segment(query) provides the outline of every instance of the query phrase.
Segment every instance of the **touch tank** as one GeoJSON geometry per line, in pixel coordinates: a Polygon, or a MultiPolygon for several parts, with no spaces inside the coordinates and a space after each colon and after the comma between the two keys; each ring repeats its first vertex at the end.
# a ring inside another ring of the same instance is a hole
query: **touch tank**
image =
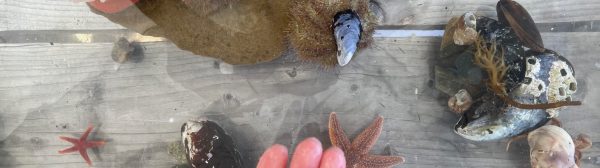
{"type": "Polygon", "coordinates": [[[600,167],[600,150],[594,142],[598,140],[600,89],[594,85],[600,82],[600,30],[593,24],[599,20],[600,2],[585,0],[560,1],[552,0],[419,1],[415,0],[309,0],[287,1],[241,0],[73,0],[47,1],[0,1],[0,167],[284,167],[288,164],[297,167],[600,167]]]}

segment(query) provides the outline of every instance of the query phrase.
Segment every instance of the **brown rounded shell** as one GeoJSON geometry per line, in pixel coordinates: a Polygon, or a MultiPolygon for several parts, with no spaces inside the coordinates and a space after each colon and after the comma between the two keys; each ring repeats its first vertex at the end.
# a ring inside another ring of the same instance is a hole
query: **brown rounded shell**
{"type": "Polygon", "coordinates": [[[295,49],[302,60],[313,61],[317,62],[325,66],[331,67],[337,65],[337,48],[332,26],[334,16],[339,12],[347,10],[351,10],[357,13],[360,18],[362,25],[362,32],[360,41],[358,46],[359,50],[370,45],[372,41],[372,37],[377,21],[376,16],[369,11],[369,0],[325,0],[321,1],[309,0],[299,0],[291,3],[289,37],[292,45],[295,49]]]}

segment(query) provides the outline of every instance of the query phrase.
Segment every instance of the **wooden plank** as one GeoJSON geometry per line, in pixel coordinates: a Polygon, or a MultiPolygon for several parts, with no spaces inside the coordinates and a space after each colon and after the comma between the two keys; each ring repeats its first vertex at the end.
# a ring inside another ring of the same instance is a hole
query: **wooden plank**
{"type": "MultiPolygon", "coordinates": [[[[435,25],[446,24],[451,17],[462,14],[469,11],[474,12],[480,15],[494,17],[496,16],[496,4],[499,0],[481,0],[477,1],[465,0],[405,0],[401,1],[395,0],[380,0],[381,5],[384,10],[386,20],[384,25],[435,25]]],[[[548,1],[544,0],[517,0],[520,4],[526,8],[536,23],[565,22],[600,20],[600,16],[596,11],[600,6],[600,2],[587,0],[574,0],[568,1],[552,0],[548,1]]]]}
{"type": "MultiPolygon", "coordinates": [[[[84,3],[75,3],[70,0],[62,0],[58,1],[52,0],[21,0],[17,1],[11,0],[0,0],[0,31],[11,30],[74,30],[97,29],[120,29],[122,27],[109,21],[101,16],[92,13],[84,3]]],[[[466,0],[379,0],[384,12],[385,20],[384,25],[439,25],[444,24],[453,16],[460,15],[467,11],[471,11],[488,16],[493,17],[496,15],[495,7],[497,0],[482,0],[478,1],[466,0]]],[[[597,11],[600,6],[600,1],[580,0],[572,0],[568,1],[560,0],[518,0],[529,12],[537,23],[567,22],[600,20],[600,15],[597,11]]]]}
{"type": "MultiPolygon", "coordinates": [[[[110,59],[111,43],[74,44],[50,44],[42,43],[2,44],[0,48],[0,132],[0,167],[84,167],[85,163],[78,154],[60,155],[56,151],[71,145],[59,140],[58,136],[79,136],[89,123],[99,126],[91,138],[109,140],[109,144],[90,154],[95,167],[169,167],[177,163],[167,153],[167,145],[179,141],[179,129],[182,123],[191,119],[209,119],[217,121],[232,135],[242,154],[247,167],[253,167],[264,149],[275,142],[291,147],[307,136],[316,136],[329,146],[326,129],[328,113],[336,110],[346,132],[354,136],[377,115],[385,116],[384,131],[371,153],[383,154],[392,153],[405,156],[407,160],[403,167],[529,167],[526,142],[517,142],[509,152],[504,152],[505,142],[473,142],[462,138],[452,132],[452,127],[458,118],[447,110],[444,98],[430,86],[430,62],[438,53],[440,38],[377,38],[373,48],[364,51],[346,67],[327,70],[321,69],[314,64],[297,62],[292,52],[273,62],[249,66],[231,66],[210,58],[194,56],[188,52],[180,50],[168,42],[143,43],[146,56],[142,63],[117,65],[110,59]]],[[[580,85],[576,99],[583,100],[584,106],[567,108],[560,116],[566,129],[572,134],[587,133],[596,143],[600,138],[600,132],[595,131],[600,121],[597,111],[600,106],[595,101],[600,97],[600,88],[593,86],[600,81],[600,63],[598,41],[599,33],[543,33],[545,45],[565,55],[575,65],[580,85]]],[[[583,167],[597,167],[600,160],[600,147],[595,146],[586,153],[583,167]]]]}
{"type": "Polygon", "coordinates": [[[11,30],[71,30],[94,29],[123,29],[120,25],[111,22],[107,19],[101,16],[90,12],[88,6],[83,3],[76,3],[71,0],[16,0],[0,0],[0,31],[11,30]]]}

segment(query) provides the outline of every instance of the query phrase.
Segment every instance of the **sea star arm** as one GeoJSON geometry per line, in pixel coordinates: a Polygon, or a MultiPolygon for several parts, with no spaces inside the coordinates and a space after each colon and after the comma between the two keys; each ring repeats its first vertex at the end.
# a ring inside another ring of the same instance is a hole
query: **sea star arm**
{"type": "Polygon", "coordinates": [[[371,124],[352,141],[352,149],[357,152],[355,153],[364,154],[368,154],[369,151],[375,143],[379,136],[382,130],[383,121],[383,117],[379,116],[371,123],[371,124]]]}
{"type": "Polygon", "coordinates": [[[80,149],[76,146],[71,146],[73,147],[66,148],[59,151],[57,152],[60,154],[64,154],[74,152],[79,150],[80,149]]]}
{"type": "Polygon", "coordinates": [[[85,144],[87,148],[93,148],[101,146],[105,144],[107,142],[103,141],[86,141],[85,144]]]}
{"type": "Polygon", "coordinates": [[[73,138],[61,136],[59,138],[65,141],[69,142],[73,144],[78,144],[80,141],[81,140],[73,138]]]}
{"type": "Polygon", "coordinates": [[[358,167],[363,167],[367,168],[372,167],[390,167],[394,165],[399,164],[404,162],[404,158],[400,156],[384,156],[374,155],[370,155],[365,157],[362,161],[358,163],[358,167]]]}
{"type": "Polygon", "coordinates": [[[337,119],[336,113],[332,112],[330,115],[329,120],[329,134],[331,142],[333,145],[338,147],[342,149],[345,153],[349,150],[350,150],[351,145],[350,141],[346,136],[337,119]]]}
{"type": "Polygon", "coordinates": [[[87,152],[86,148],[79,148],[79,150],[80,154],[89,166],[93,165],[92,164],[90,159],[87,153],[87,152]]]}
{"type": "Polygon", "coordinates": [[[87,138],[89,134],[93,128],[92,124],[91,126],[90,124],[84,133],[80,138],[81,141],[83,141],[87,140],[87,138]]]}

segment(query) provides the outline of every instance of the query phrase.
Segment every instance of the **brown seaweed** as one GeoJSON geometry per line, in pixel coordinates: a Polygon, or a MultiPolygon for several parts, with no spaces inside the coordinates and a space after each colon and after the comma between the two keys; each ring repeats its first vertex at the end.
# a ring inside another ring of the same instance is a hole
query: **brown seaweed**
{"type": "Polygon", "coordinates": [[[505,87],[502,81],[506,75],[507,67],[504,62],[503,55],[503,51],[498,54],[496,45],[495,41],[492,41],[490,46],[484,41],[483,37],[480,36],[475,43],[474,62],[486,71],[488,76],[488,87],[499,97],[505,102],[510,105],[518,108],[525,109],[547,109],[556,108],[564,106],[570,106],[581,105],[581,101],[560,101],[551,103],[533,104],[527,104],[521,103],[509,97],[505,87]],[[495,56],[499,54],[499,57],[495,56]]]}

